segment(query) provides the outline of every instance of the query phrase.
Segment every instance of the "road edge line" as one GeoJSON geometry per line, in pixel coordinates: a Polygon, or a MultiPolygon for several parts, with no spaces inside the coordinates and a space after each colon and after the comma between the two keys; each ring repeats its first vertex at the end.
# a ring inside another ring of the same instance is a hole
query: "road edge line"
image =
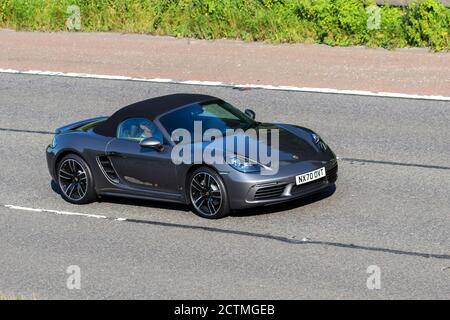
{"type": "Polygon", "coordinates": [[[42,213],[48,213],[58,215],[75,216],[91,218],[102,219],[120,221],[127,221],[127,219],[125,218],[118,218],[101,215],[91,214],[81,213],[75,212],[63,211],[48,209],[32,208],[13,205],[4,205],[2,206],[12,210],[24,211],[42,213]]]}
{"type": "Polygon", "coordinates": [[[245,90],[248,89],[258,89],[278,91],[284,91],[327,94],[335,94],[361,96],[410,99],[438,101],[450,101],[450,97],[437,95],[428,95],[412,94],[389,92],[379,92],[360,90],[348,90],[329,88],[300,87],[292,86],[262,85],[264,84],[240,84],[226,83],[218,81],[180,80],[161,78],[152,78],[134,77],[114,75],[89,74],[85,73],[48,71],[32,70],[23,71],[12,69],[4,69],[0,68],[0,74],[13,74],[30,75],[51,76],[75,78],[82,78],[108,80],[115,80],[169,84],[194,85],[200,86],[221,87],[233,88],[245,90]]]}

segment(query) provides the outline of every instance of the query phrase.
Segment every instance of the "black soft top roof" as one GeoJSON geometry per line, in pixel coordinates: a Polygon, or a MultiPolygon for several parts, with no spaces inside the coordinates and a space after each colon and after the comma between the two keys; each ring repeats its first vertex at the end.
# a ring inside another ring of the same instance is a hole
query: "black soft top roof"
{"type": "Polygon", "coordinates": [[[160,115],[177,108],[194,103],[200,103],[214,100],[218,100],[218,98],[212,96],[199,94],[173,94],[149,99],[131,104],[117,111],[104,122],[95,127],[94,131],[99,134],[106,136],[115,136],[117,127],[121,122],[128,118],[143,117],[147,118],[152,121],[160,115]]]}

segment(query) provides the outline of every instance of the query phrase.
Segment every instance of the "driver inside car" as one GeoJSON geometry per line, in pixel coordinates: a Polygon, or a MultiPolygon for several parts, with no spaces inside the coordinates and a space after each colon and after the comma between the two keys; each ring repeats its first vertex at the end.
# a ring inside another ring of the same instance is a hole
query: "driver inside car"
{"type": "Polygon", "coordinates": [[[139,138],[145,139],[150,138],[153,136],[151,128],[145,123],[141,123],[139,126],[142,132],[139,138]]]}

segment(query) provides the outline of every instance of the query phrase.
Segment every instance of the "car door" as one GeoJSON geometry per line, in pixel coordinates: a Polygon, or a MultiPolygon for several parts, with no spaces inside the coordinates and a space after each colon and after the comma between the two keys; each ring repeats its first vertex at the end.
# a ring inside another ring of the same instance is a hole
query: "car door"
{"type": "Polygon", "coordinates": [[[125,121],[118,125],[117,137],[110,142],[107,147],[106,152],[119,178],[121,186],[130,191],[143,192],[151,196],[167,198],[177,197],[179,190],[177,175],[177,168],[171,159],[171,146],[164,142],[163,136],[159,130],[150,120],[143,118],[132,118],[125,121]],[[151,131],[151,137],[159,139],[165,147],[161,150],[145,147],[141,147],[140,143],[143,139],[148,138],[149,131],[151,131]],[[148,131],[146,127],[151,127],[148,131]]]}

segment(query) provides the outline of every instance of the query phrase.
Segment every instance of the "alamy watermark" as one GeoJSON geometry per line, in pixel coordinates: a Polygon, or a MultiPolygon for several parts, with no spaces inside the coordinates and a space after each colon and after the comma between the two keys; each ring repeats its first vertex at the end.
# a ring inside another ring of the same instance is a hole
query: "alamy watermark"
{"type": "Polygon", "coordinates": [[[370,265],[369,267],[368,265],[366,272],[371,275],[367,278],[366,285],[369,290],[377,290],[381,289],[381,269],[379,266],[375,265],[370,265]]]}
{"type": "Polygon", "coordinates": [[[77,265],[71,265],[67,267],[66,272],[69,276],[66,281],[66,287],[70,290],[80,290],[81,288],[81,268],[77,265]]]}
{"type": "Polygon", "coordinates": [[[177,165],[182,164],[229,164],[243,168],[257,167],[260,175],[273,175],[278,173],[279,167],[279,129],[273,129],[269,130],[265,129],[249,129],[245,131],[242,129],[227,129],[224,134],[221,130],[214,128],[210,128],[203,132],[201,121],[194,121],[194,130],[193,134],[188,130],[181,128],[173,130],[171,137],[174,142],[178,142],[172,150],[171,155],[172,162],[177,165]]]}
{"type": "Polygon", "coordinates": [[[67,19],[65,24],[67,29],[71,31],[76,30],[78,31],[81,30],[81,11],[79,6],[75,5],[70,5],[67,9],[66,13],[70,15],[67,19]]]}
{"type": "Polygon", "coordinates": [[[370,30],[377,30],[381,28],[381,8],[376,5],[371,5],[366,8],[366,12],[368,16],[366,24],[367,29],[370,30]]]}

